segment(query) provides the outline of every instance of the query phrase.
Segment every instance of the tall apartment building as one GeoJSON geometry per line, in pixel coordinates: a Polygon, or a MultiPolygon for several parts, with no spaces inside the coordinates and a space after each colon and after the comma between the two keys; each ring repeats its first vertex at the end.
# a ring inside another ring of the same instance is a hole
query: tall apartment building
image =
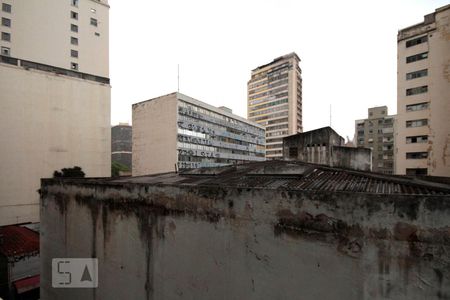
{"type": "Polygon", "coordinates": [[[302,85],[301,70],[299,66],[300,58],[294,53],[278,57],[270,63],[260,66],[253,70],[252,69],[251,78],[248,83],[248,101],[247,118],[261,125],[265,126],[266,132],[266,156],[268,159],[283,158],[283,137],[303,131],[302,122],[302,85]]]}
{"type": "Polygon", "coordinates": [[[39,194],[40,178],[51,177],[54,171],[67,167],[80,166],[87,176],[110,176],[110,96],[109,73],[109,6],[107,1],[79,0],[0,0],[0,34],[0,110],[2,114],[0,121],[0,131],[2,167],[0,169],[0,225],[28,222],[35,222],[39,220],[39,194]]]}
{"type": "Polygon", "coordinates": [[[122,164],[126,166],[131,170],[132,158],[132,127],[127,123],[119,123],[119,125],[112,126],[111,131],[111,160],[122,164]]]}
{"type": "Polygon", "coordinates": [[[207,167],[214,167],[241,163],[249,161],[265,161],[265,132],[263,127],[231,113],[231,110],[223,107],[218,108],[179,93],[173,93],[138,103],[132,105],[133,142],[132,171],[133,176],[167,172],[171,172],[177,169],[185,169],[207,167]]]}
{"type": "Polygon", "coordinates": [[[449,37],[450,17],[450,5],[446,5],[425,16],[423,22],[398,31],[397,92],[397,110],[398,132],[396,138],[396,174],[419,175],[450,176],[450,63],[450,41],[449,37]]]}
{"type": "Polygon", "coordinates": [[[389,116],[387,106],[368,108],[368,117],[369,118],[355,121],[355,142],[357,147],[372,148],[372,171],[387,174],[394,174],[394,144],[395,122],[395,116],[389,116]]]}

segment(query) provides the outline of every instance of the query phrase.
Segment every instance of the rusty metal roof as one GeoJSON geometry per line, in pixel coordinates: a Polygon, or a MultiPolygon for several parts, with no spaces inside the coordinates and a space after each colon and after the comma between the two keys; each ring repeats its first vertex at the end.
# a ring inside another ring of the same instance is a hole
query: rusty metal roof
{"type": "Polygon", "coordinates": [[[28,228],[16,225],[0,227],[0,253],[7,257],[21,256],[26,255],[36,255],[39,251],[39,234],[36,232],[28,228]]]}
{"type": "Polygon", "coordinates": [[[109,183],[133,183],[167,185],[196,186],[212,186],[246,188],[275,189],[321,191],[338,192],[351,192],[381,194],[426,195],[450,195],[450,184],[431,182],[407,176],[393,176],[369,172],[364,172],[338,168],[333,168],[321,165],[300,162],[284,161],[266,161],[226,167],[195,169],[179,173],[170,173],[108,180],[109,183]]]}

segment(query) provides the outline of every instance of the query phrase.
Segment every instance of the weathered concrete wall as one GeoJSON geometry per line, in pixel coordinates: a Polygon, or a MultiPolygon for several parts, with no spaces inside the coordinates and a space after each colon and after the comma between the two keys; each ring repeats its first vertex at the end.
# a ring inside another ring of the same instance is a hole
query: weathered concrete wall
{"type": "Polygon", "coordinates": [[[351,168],[349,169],[364,171],[372,171],[372,153],[371,149],[367,148],[357,148],[349,147],[333,146],[332,149],[331,162],[331,166],[336,167],[351,168]]]}
{"type": "Polygon", "coordinates": [[[108,183],[94,185],[65,182],[48,181],[43,183],[41,194],[41,299],[381,299],[448,299],[450,295],[450,202],[449,196],[428,196],[374,195],[358,193],[331,193],[277,190],[201,187],[150,186],[132,184],[124,185],[108,183]],[[97,257],[99,261],[99,287],[95,289],[51,289],[51,259],[58,257],[97,257]]]}

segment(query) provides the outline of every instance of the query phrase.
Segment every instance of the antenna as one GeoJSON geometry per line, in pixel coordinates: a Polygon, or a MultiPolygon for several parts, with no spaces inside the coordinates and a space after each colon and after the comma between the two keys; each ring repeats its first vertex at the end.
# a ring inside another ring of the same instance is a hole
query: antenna
{"type": "Polygon", "coordinates": [[[329,120],[330,126],[331,128],[332,124],[332,106],[330,103],[330,108],[329,113],[330,111],[330,117],[329,115],[330,118],[330,122],[329,120]]]}
{"type": "Polygon", "coordinates": [[[177,83],[178,81],[177,86],[177,90],[179,93],[179,65],[178,63],[178,66],[177,75],[178,73],[177,78],[177,83]]]}

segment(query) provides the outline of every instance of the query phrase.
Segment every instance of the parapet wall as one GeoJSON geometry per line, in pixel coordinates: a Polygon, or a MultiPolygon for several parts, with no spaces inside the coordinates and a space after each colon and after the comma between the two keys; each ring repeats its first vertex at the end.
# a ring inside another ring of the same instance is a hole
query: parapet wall
{"type": "Polygon", "coordinates": [[[291,191],[283,189],[264,189],[155,185],[68,180],[64,181],[44,180],[41,189],[41,298],[46,299],[381,299],[446,299],[450,297],[450,196],[395,195],[310,191],[291,191]],[[51,289],[51,259],[60,257],[97,257],[99,261],[99,287],[95,289],[51,289]]]}

